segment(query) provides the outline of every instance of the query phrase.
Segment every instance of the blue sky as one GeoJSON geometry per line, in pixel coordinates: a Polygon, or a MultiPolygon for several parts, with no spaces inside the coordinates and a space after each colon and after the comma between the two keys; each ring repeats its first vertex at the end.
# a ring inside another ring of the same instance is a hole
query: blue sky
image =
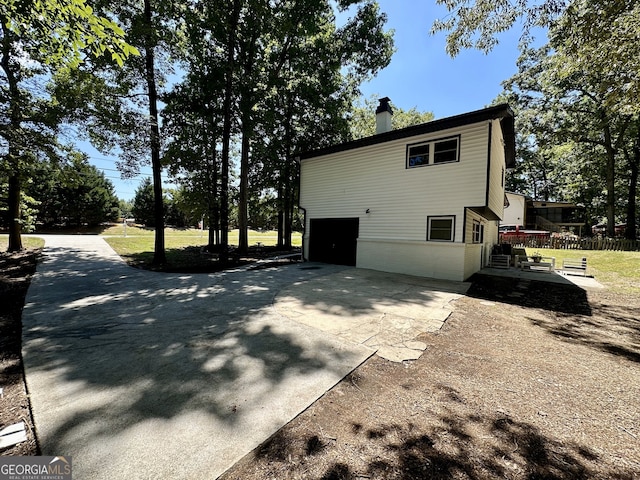
{"type": "Polygon", "coordinates": [[[444,19],[448,13],[444,7],[436,5],[435,0],[379,0],[381,10],[388,15],[388,27],[394,29],[396,51],[389,66],[374,79],[363,86],[362,91],[366,97],[375,94],[389,97],[395,105],[404,109],[415,107],[420,111],[432,111],[437,119],[482,108],[490,104],[502,90],[501,82],[516,74],[516,63],[519,53],[517,46],[521,32],[515,29],[498,37],[501,43],[488,54],[473,50],[464,50],[454,59],[446,54],[446,34],[429,35],[434,19],[444,19]]]}
{"type": "MultiPolygon", "coordinates": [[[[516,29],[501,35],[499,45],[488,54],[473,50],[464,50],[455,58],[450,58],[445,52],[446,40],[445,32],[435,35],[428,34],[434,19],[447,17],[446,8],[436,5],[435,0],[379,0],[381,10],[388,15],[387,27],[395,30],[395,43],[396,51],[389,66],[378,74],[375,78],[362,86],[363,97],[368,97],[372,95],[388,96],[394,105],[404,109],[415,107],[420,111],[432,111],[437,119],[482,108],[490,104],[502,90],[501,82],[516,73],[517,47],[520,31],[516,29]]],[[[115,187],[117,196],[122,199],[132,199],[142,177],[151,176],[151,167],[142,168],[140,177],[125,181],[120,180],[113,158],[102,155],[84,143],[80,146],[90,157],[90,161],[104,172],[115,187]]]]}

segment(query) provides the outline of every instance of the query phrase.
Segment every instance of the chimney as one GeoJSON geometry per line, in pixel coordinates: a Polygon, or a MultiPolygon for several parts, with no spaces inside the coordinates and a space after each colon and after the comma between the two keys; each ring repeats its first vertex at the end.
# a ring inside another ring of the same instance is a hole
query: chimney
{"type": "Polygon", "coordinates": [[[384,133],[392,130],[392,117],[393,113],[391,108],[389,104],[390,99],[387,97],[379,99],[379,105],[376,110],[376,134],[384,133]]]}

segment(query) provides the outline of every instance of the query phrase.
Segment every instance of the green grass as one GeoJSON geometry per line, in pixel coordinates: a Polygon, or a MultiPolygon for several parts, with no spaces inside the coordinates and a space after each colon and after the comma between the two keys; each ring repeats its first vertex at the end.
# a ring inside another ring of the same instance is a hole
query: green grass
{"type": "MultiPolygon", "coordinates": [[[[22,240],[23,248],[27,248],[29,249],[36,248],[40,248],[44,247],[45,243],[43,239],[34,237],[28,237],[23,235],[22,240]]],[[[2,234],[0,237],[0,252],[6,252],[8,247],[8,235],[2,234]]]]}
{"type": "Polygon", "coordinates": [[[592,275],[601,283],[614,291],[621,293],[627,293],[640,294],[640,252],[585,250],[543,249],[527,248],[527,253],[531,254],[538,250],[542,255],[555,257],[557,268],[561,268],[563,259],[587,257],[587,274],[592,275]]]}
{"type": "MultiPolygon", "coordinates": [[[[207,243],[208,235],[208,231],[201,231],[197,229],[179,229],[167,228],[165,231],[165,241],[167,248],[176,248],[181,246],[204,245],[207,243]]],[[[249,245],[254,245],[259,242],[266,246],[275,246],[277,242],[277,231],[259,231],[249,230],[248,234],[249,238],[249,245]]],[[[153,239],[155,235],[154,229],[137,227],[126,227],[126,238],[136,238],[140,237],[151,239],[149,245],[153,248],[153,239]]],[[[105,236],[124,238],[125,228],[123,225],[116,225],[108,228],[101,234],[105,236]]],[[[229,245],[238,245],[239,233],[237,229],[229,231],[229,245]]],[[[301,246],[301,233],[295,231],[292,236],[292,242],[293,246],[301,246]]]]}
{"type": "MultiPolygon", "coordinates": [[[[561,269],[562,259],[587,257],[588,263],[588,273],[614,292],[640,294],[640,252],[544,249],[527,248],[528,255],[537,251],[546,256],[556,257],[556,265],[561,269]]],[[[106,240],[118,254],[137,263],[150,264],[153,256],[154,244],[154,230],[135,227],[127,227],[127,236],[124,238],[124,226],[118,225],[107,228],[102,234],[107,236],[106,240]]],[[[196,229],[169,229],[165,229],[165,243],[168,263],[171,265],[186,266],[203,263],[198,253],[199,247],[207,244],[207,231],[201,232],[196,229]]],[[[259,241],[266,247],[275,246],[277,242],[277,232],[271,231],[263,232],[249,231],[249,245],[256,245],[259,241]]],[[[41,238],[23,236],[22,240],[24,248],[43,248],[44,242],[41,238]]],[[[235,246],[238,242],[238,230],[229,231],[229,243],[235,246]]],[[[8,244],[8,235],[0,235],[0,252],[6,251],[8,244]]],[[[294,246],[301,246],[301,233],[294,233],[292,240],[294,246]]]]}
{"type": "MultiPolygon", "coordinates": [[[[167,259],[167,265],[163,270],[172,271],[215,271],[219,266],[214,258],[203,257],[199,247],[206,245],[208,241],[208,232],[195,229],[176,229],[166,228],[165,233],[165,251],[167,259]]],[[[142,266],[146,268],[151,265],[153,258],[155,233],[153,229],[148,229],[136,227],[127,227],[125,236],[124,226],[120,225],[111,227],[103,232],[109,245],[130,264],[142,266]]],[[[272,231],[260,232],[249,230],[249,246],[254,246],[260,242],[265,248],[274,247],[277,243],[277,232],[272,231]]],[[[233,246],[238,244],[238,230],[231,230],[229,234],[229,244],[233,246]]],[[[292,241],[294,247],[301,245],[301,233],[294,233],[292,241]]]]}

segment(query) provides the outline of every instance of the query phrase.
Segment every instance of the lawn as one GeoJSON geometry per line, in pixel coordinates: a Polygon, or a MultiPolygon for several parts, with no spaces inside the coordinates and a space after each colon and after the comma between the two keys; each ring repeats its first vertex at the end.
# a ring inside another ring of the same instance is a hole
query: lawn
{"type": "MultiPolygon", "coordinates": [[[[563,259],[587,257],[588,262],[588,274],[593,276],[600,282],[612,290],[621,293],[640,294],[640,252],[550,249],[527,248],[528,254],[538,251],[546,256],[556,257],[556,264],[560,269],[563,259]]],[[[154,230],[136,227],[126,227],[126,236],[123,225],[108,227],[102,234],[110,245],[123,257],[135,257],[143,263],[150,262],[153,254],[154,230]]],[[[166,228],[165,233],[165,242],[169,263],[191,262],[184,256],[191,256],[195,247],[206,245],[208,232],[195,229],[178,229],[166,228]]],[[[277,241],[277,232],[273,231],[260,232],[249,230],[249,245],[254,246],[259,242],[266,247],[275,246],[277,241]]],[[[41,239],[23,235],[23,244],[25,248],[41,248],[44,243],[41,239]]],[[[238,230],[231,230],[229,234],[230,245],[238,245],[238,230]]],[[[0,235],[0,252],[6,251],[8,243],[8,235],[0,235]]],[[[294,246],[301,246],[301,234],[297,232],[293,234],[292,242],[294,246]]]]}
{"type": "Polygon", "coordinates": [[[563,259],[570,258],[579,258],[586,257],[588,266],[587,274],[595,277],[598,281],[614,291],[621,293],[631,293],[640,294],[640,252],[607,251],[593,250],[540,249],[527,248],[528,255],[538,250],[545,256],[551,256],[556,258],[556,268],[561,268],[563,259]]]}
{"type": "MultiPolygon", "coordinates": [[[[165,241],[168,248],[174,248],[198,245],[206,245],[209,231],[201,231],[197,229],[179,229],[167,228],[165,231],[165,241]]],[[[277,231],[261,231],[249,230],[249,245],[254,245],[259,242],[266,246],[275,246],[277,242],[277,231]]],[[[133,237],[143,237],[148,239],[150,248],[153,248],[154,229],[135,227],[126,227],[126,238],[133,237]]],[[[124,238],[125,228],[123,225],[115,225],[102,232],[103,236],[124,238]]],[[[229,241],[230,245],[238,245],[239,232],[237,229],[229,231],[229,241]]],[[[292,241],[293,246],[301,246],[301,233],[293,232],[292,241]]],[[[110,240],[107,241],[111,244],[110,240]]]]}
{"type": "MultiPolygon", "coordinates": [[[[37,248],[42,248],[44,245],[44,240],[40,238],[26,236],[22,235],[22,241],[23,247],[28,249],[37,248]]],[[[6,252],[8,247],[8,234],[0,234],[0,252],[6,252]]]]}
{"type": "MultiPolygon", "coordinates": [[[[206,245],[208,240],[208,232],[195,229],[178,229],[166,228],[165,233],[165,243],[167,262],[165,270],[190,271],[214,271],[220,267],[214,258],[203,257],[199,247],[206,245]]],[[[129,263],[134,265],[146,267],[150,265],[153,259],[154,243],[154,230],[136,227],[126,227],[126,238],[125,236],[125,226],[119,225],[108,228],[102,233],[111,247],[129,263]]],[[[249,230],[249,247],[256,247],[259,242],[265,251],[256,252],[253,248],[253,254],[260,253],[259,257],[268,256],[269,251],[274,251],[277,243],[277,231],[267,231],[261,232],[249,230]]],[[[231,230],[229,234],[229,244],[233,246],[238,244],[238,230],[231,230]]],[[[297,247],[301,245],[301,233],[294,233],[292,240],[293,246],[297,247]]]]}

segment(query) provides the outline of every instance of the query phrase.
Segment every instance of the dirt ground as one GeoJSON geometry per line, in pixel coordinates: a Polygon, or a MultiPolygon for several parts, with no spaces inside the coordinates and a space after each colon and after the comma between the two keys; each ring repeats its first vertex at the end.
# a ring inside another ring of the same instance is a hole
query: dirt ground
{"type": "Polygon", "coordinates": [[[477,275],[468,296],[455,302],[455,310],[440,332],[421,337],[429,346],[420,360],[395,364],[374,356],[289,424],[221,477],[225,479],[425,479],[434,478],[477,479],[640,479],[640,298],[601,292],[585,292],[578,288],[477,275]]]}
{"type": "Polygon", "coordinates": [[[22,329],[21,316],[27,290],[36,267],[39,250],[28,250],[20,253],[12,254],[0,253],[0,388],[4,388],[0,401],[0,429],[24,420],[26,428],[28,440],[1,451],[0,455],[37,455],[39,452],[31,415],[31,411],[24,380],[21,352],[21,335],[22,329]]]}
{"type": "MultiPolygon", "coordinates": [[[[455,302],[455,310],[440,332],[419,337],[429,346],[420,360],[398,364],[372,357],[269,440],[225,473],[221,479],[416,479],[439,478],[480,479],[640,479],[640,298],[603,291],[585,293],[581,288],[476,275],[468,295],[455,302]]],[[[12,256],[0,254],[0,380],[6,392],[0,403],[0,427],[23,420],[30,426],[29,441],[0,453],[4,455],[34,455],[38,452],[24,387],[19,351],[20,309],[37,254],[33,252],[12,256]]]]}

